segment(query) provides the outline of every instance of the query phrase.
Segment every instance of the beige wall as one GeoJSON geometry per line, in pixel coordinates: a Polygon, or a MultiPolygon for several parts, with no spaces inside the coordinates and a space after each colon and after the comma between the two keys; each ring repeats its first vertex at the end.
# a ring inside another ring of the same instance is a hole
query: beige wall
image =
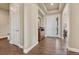
{"type": "Polygon", "coordinates": [[[70,30],[69,43],[69,48],[70,50],[74,50],[75,49],[75,51],[78,50],[78,52],[79,52],[78,48],[79,50],[79,4],[75,3],[77,4],[70,4],[70,30]],[[71,48],[75,48],[73,49],[71,48]]]}
{"type": "Polygon", "coordinates": [[[36,4],[29,4],[25,3],[24,6],[24,52],[27,53],[33,46],[37,44],[38,40],[38,8],[36,4]]]}
{"type": "Polygon", "coordinates": [[[9,17],[8,19],[9,16],[8,11],[1,9],[0,10],[0,38],[2,38],[8,36],[9,28],[9,17]]]}

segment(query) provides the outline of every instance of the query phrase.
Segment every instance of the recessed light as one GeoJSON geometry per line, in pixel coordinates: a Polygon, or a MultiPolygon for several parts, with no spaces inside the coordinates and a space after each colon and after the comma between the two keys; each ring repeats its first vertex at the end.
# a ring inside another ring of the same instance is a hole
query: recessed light
{"type": "Polygon", "coordinates": [[[54,5],[52,2],[50,5],[54,5]]]}

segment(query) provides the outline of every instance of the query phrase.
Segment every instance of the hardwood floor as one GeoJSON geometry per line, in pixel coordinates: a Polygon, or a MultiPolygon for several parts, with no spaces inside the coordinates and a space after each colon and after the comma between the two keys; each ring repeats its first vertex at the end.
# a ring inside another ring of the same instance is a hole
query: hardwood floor
{"type": "Polygon", "coordinates": [[[47,38],[43,40],[39,43],[39,44],[32,49],[27,55],[79,55],[79,53],[71,52],[73,51],[68,51],[66,48],[66,41],[62,40],[63,39],[53,38],[47,38]]]}
{"type": "MultiPolygon", "coordinates": [[[[76,53],[71,51],[67,51],[66,46],[66,42],[63,40],[56,38],[47,38],[39,42],[38,46],[37,44],[29,53],[25,54],[27,55],[68,55],[66,54],[71,55],[79,55],[79,53],[76,53]]],[[[0,55],[25,55],[24,52],[23,54],[23,50],[16,46],[8,43],[10,42],[5,38],[4,39],[0,39],[0,55]]]]}
{"type": "Polygon", "coordinates": [[[10,42],[5,38],[4,39],[0,39],[0,55],[22,55],[23,54],[22,49],[21,49],[18,47],[14,45],[8,43],[10,42]]]}

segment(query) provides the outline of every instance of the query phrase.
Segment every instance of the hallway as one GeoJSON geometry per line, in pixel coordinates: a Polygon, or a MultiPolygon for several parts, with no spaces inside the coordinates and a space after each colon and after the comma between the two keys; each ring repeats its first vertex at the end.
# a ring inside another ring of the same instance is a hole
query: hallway
{"type": "Polygon", "coordinates": [[[56,38],[47,38],[41,41],[40,42],[40,43],[31,50],[27,55],[79,55],[79,53],[71,52],[72,51],[67,51],[66,46],[66,41],[56,38]]]}

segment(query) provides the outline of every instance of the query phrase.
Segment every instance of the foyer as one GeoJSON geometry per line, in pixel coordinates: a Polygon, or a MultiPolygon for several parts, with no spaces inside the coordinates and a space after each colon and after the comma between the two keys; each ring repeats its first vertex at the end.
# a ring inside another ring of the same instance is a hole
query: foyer
{"type": "Polygon", "coordinates": [[[78,14],[79,8],[79,4],[75,4],[71,3],[73,4],[65,3],[0,3],[0,54],[3,55],[79,55],[79,41],[78,37],[79,39],[78,33],[79,35],[79,12],[78,14]]]}

